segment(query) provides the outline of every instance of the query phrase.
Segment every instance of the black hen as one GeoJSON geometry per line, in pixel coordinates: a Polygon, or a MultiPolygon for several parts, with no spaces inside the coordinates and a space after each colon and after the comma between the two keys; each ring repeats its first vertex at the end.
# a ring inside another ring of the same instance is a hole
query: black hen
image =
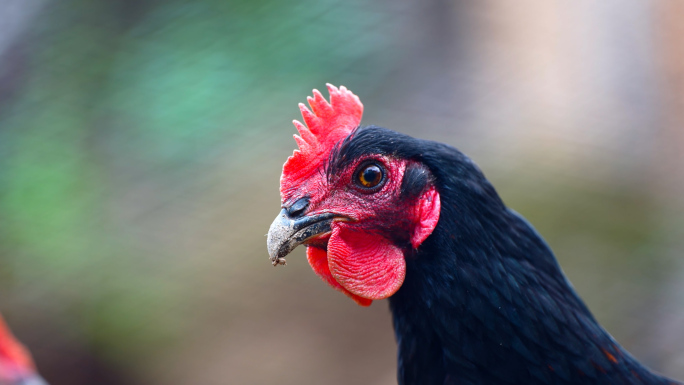
{"type": "Polygon", "coordinates": [[[430,169],[443,203],[441,219],[433,233],[408,260],[405,283],[390,300],[399,351],[399,379],[401,384],[676,384],[651,372],[621,347],[596,321],[563,274],[552,252],[542,238],[524,218],[505,206],[492,186],[473,162],[457,150],[444,144],[420,140],[379,128],[369,128],[359,132],[355,138],[360,141],[378,142],[377,137],[386,137],[381,142],[394,144],[375,151],[409,159],[415,159],[430,169]]]}
{"type": "Polygon", "coordinates": [[[302,138],[297,138],[301,149],[284,165],[281,187],[283,210],[269,230],[268,250],[275,265],[284,263],[283,257],[299,244],[307,244],[307,258],[317,274],[334,287],[365,306],[374,299],[389,298],[398,346],[398,380],[404,385],[457,384],[677,384],[648,370],[623,349],[596,321],[563,274],[550,248],[528,222],[504,205],[495,190],[472,161],[456,149],[441,143],[420,140],[379,127],[358,127],[362,106],[348,90],[331,87],[331,105],[316,90],[310,101],[314,113],[301,106],[308,128],[297,122],[302,138]]]}

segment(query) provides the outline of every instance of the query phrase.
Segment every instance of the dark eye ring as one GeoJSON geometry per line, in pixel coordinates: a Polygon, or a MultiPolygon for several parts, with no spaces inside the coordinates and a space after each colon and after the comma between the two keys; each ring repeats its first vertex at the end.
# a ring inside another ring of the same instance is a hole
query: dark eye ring
{"type": "Polygon", "coordinates": [[[364,190],[375,191],[381,187],[385,180],[385,171],[383,166],[376,162],[369,162],[361,165],[354,174],[354,181],[357,186],[364,190]]]}

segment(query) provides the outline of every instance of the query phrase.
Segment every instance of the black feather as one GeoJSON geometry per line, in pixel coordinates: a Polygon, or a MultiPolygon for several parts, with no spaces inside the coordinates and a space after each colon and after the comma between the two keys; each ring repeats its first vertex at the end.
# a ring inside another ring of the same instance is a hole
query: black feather
{"type": "Polygon", "coordinates": [[[402,185],[402,193],[414,196],[433,183],[441,197],[440,220],[433,233],[407,261],[405,284],[389,299],[398,347],[398,380],[402,385],[460,384],[676,384],[650,371],[631,356],[601,327],[567,281],[550,249],[533,227],[519,215],[506,207],[484,175],[470,159],[454,148],[440,143],[415,139],[383,128],[362,126],[338,145],[329,160],[326,171],[330,177],[359,157],[377,154],[411,160],[402,185]]]}
{"type": "Polygon", "coordinates": [[[419,163],[410,163],[407,167],[404,174],[401,186],[401,195],[403,199],[411,200],[417,197],[426,190],[426,189],[432,182],[432,176],[427,167],[419,163]]]}

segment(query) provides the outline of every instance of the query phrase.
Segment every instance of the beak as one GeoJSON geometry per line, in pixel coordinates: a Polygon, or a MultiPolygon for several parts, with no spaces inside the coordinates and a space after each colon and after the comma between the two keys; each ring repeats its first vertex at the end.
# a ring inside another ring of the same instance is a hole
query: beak
{"type": "Polygon", "coordinates": [[[285,257],[299,245],[320,234],[326,233],[331,231],[331,224],[336,215],[332,213],[326,213],[294,218],[290,217],[287,210],[284,207],[271,225],[268,233],[267,246],[271,262],[274,266],[286,264],[285,257]]]}

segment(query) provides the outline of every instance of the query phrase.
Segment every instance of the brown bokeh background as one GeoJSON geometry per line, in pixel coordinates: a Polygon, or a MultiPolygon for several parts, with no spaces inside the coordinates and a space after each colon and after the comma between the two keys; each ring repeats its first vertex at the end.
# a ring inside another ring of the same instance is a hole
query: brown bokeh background
{"type": "Polygon", "coordinates": [[[4,0],[0,2],[0,312],[34,354],[40,371],[51,384],[395,384],[395,347],[387,304],[383,300],[363,309],[318,280],[307,265],[302,250],[296,250],[286,268],[269,265],[264,235],[279,209],[278,180],[282,164],[294,148],[292,119],[299,118],[296,104],[328,82],[345,85],[361,97],[366,109],[363,122],[454,145],[472,157],[491,179],[507,204],[528,218],[552,246],[571,281],[604,326],[637,357],[658,371],[684,380],[684,22],[684,3],[678,0],[580,1],[375,1],[4,0]]]}

